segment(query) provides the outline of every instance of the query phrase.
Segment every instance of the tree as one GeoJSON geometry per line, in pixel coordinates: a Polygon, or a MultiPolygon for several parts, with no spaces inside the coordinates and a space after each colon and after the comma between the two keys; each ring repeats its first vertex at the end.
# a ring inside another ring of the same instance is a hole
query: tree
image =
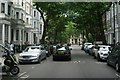
{"type": "MultiPolygon", "coordinates": [[[[41,13],[41,17],[42,15],[45,26],[44,24],[44,32],[42,40],[44,43],[44,41],[46,34],[46,32],[48,37],[49,35],[49,38],[53,39],[54,42],[59,41],[60,37],[62,38],[66,36],[68,36],[69,30],[66,32],[65,33],[66,29],[65,26],[67,22],[75,23],[76,30],[78,29],[80,31],[87,36],[85,37],[89,40],[91,40],[91,39],[95,41],[103,41],[104,44],[106,44],[106,40],[105,37],[103,24],[102,20],[102,16],[105,11],[109,9],[108,8],[110,5],[110,3],[94,2],[80,2],[82,3],[75,2],[71,3],[67,2],[66,3],[58,2],[44,2],[46,3],[40,2],[35,3],[35,5],[41,13]],[[44,13],[45,15],[47,17],[44,17],[44,13]],[[47,30],[47,32],[45,31],[47,30]],[[93,38],[90,38],[91,37],[93,38]]],[[[70,23],[69,23],[69,27],[70,27],[70,23]]],[[[71,25],[73,25],[72,23],[71,25]]]]}

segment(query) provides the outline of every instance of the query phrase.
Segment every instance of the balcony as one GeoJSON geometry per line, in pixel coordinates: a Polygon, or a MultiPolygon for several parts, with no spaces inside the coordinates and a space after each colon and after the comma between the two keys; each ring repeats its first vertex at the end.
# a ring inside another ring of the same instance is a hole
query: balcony
{"type": "Polygon", "coordinates": [[[34,26],[33,28],[31,24],[26,24],[25,27],[25,29],[34,29],[34,26]]]}

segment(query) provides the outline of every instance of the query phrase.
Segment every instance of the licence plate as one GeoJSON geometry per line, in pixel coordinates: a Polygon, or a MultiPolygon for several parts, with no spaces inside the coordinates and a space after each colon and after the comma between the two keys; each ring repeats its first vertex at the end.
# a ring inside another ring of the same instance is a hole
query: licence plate
{"type": "Polygon", "coordinates": [[[24,58],[24,60],[29,60],[29,58],[24,58]]]}
{"type": "Polygon", "coordinates": [[[58,52],[58,54],[65,54],[62,52],[58,52]]]}

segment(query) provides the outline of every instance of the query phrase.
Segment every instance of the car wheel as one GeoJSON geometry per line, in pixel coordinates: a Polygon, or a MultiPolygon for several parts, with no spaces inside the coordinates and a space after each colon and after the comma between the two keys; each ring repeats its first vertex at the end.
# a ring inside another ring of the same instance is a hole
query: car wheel
{"type": "Polygon", "coordinates": [[[110,66],[108,59],[107,61],[107,65],[110,66]]]}
{"type": "Polygon", "coordinates": [[[120,72],[120,65],[117,63],[116,62],[115,68],[117,72],[120,72]]]}
{"type": "Polygon", "coordinates": [[[22,64],[22,62],[19,62],[19,64],[22,64]]]}
{"type": "Polygon", "coordinates": [[[47,58],[47,54],[44,59],[46,60],[47,58]]]}
{"type": "Polygon", "coordinates": [[[97,60],[100,61],[100,59],[101,61],[100,56],[98,53],[97,60]]]}
{"type": "Polygon", "coordinates": [[[39,55],[38,62],[39,63],[41,63],[41,57],[39,55]]]}
{"type": "Polygon", "coordinates": [[[53,57],[53,61],[56,61],[56,59],[57,58],[53,57]]]}
{"type": "Polygon", "coordinates": [[[96,59],[96,56],[94,54],[94,59],[96,59]]]}
{"type": "Polygon", "coordinates": [[[68,60],[71,60],[71,57],[69,57],[68,60]]]}

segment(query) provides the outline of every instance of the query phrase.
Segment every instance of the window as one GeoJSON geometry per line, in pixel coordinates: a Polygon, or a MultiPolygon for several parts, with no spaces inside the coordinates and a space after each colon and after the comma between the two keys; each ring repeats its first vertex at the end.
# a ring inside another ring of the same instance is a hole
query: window
{"type": "Polygon", "coordinates": [[[37,11],[37,15],[39,18],[39,13],[37,11]]]}
{"type": "Polygon", "coordinates": [[[36,15],[36,11],[34,11],[34,18],[36,15]]]}
{"type": "Polygon", "coordinates": [[[19,30],[16,30],[16,40],[20,39],[19,38],[19,30]]]}
{"type": "Polygon", "coordinates": [[[12,9],[12,11],[12,17],[15,17],[13,16],[14,14],[12,9]]]}
{"type": "Polygon", "coordinates": [[[15,40],[14,39],[14,31],[15,30],[11,29],[11,41],[15,40]]]}
{"type": "Polygon", "coordinates": [[[26,33],[26,41],[28,41],[28,33],[26,33]]]}
{"type": "Polygon", "coordinates": [[[11,7],[12,6],[8,5],[8,15],[10,15],[11,11],[11,7]]]}
{"type": "Polygon", "coordinates": [[[42,30],[42,24],[40,24],[40,30],[42,30]]]}
{"type": "Polygon", "coordinates": [[[23,13],[21,13],[21,18],[23,21],[23,13]]]}
{"type": "Polygon", "coordinates": [[[28,18],[26,18],[26,22],[28,25],[29,21],[28,23],[28,18]]]}
{"type": "Polygon", "coordinates": [[[34,29],[36,26],[36,22],[34,20],[34,29]]]}
{"type": "Polygon", "coordinates": [[[19,19],[19,12],[16,12],[16,19],[19,19]]]}
{"type": "Polygon", "coordinates": [[[23,0],[22,1],[21,5],[22,3],[22,7],[24,5],[23,0]]]}
{"type": "Polygon", "coordinates": [[[34,43],[36,43],[36,34],[34,33],[33,37],[34,35],[34,43]]]}
{"type": "Polygon", "coordinates": [[[1,13],[5,13],[5,3],[1,3],[1,13]]]}

